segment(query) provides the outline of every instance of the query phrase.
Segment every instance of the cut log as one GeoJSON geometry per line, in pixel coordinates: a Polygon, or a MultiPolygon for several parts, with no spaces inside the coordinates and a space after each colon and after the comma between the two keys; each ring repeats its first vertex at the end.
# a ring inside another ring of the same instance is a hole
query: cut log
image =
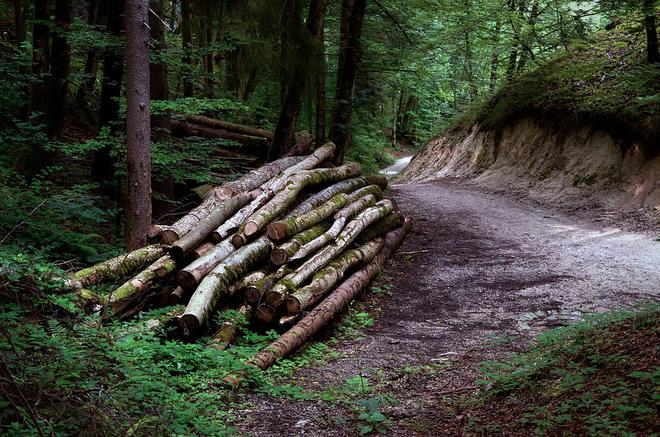
{"type": "Polygon", "coordinates": [[[214,268],[228,257],[235,251],[235,247],[231,243],[230,239],[226,239],[218,244],[210,251],[203,256],[196,260],[186,267],[178,272],[177,277],[177,282],[185,291],[191,291],[195,289],[206,275],[210,273],[214,268]]]}
{"type": "Polygon", "coordinates": [[[239,249],[214,268],[212,272],[204,278],[192,296],[180,321],[180,325],[185,336],[190,335],[199,331],[218,302],[227,296],[229,286],[268,256],[272,247],[269,239],[264,236],[239,249]]]}
{"type": "Polygon", "coordinates": [[[252,305],[255,305],[259,303],[264,293],[270,289],[274,284],[285,276],[290,273],[290,269],[284,266],[273,273],[266,276],[260,280],[250,285],[246,288],[244,296],[246,302],[252,305]]]}
{"type": "Polygon", "coordinates": [[[302,317],[302,313],[291,315],[287,315],[280,318],[278,324],[278,332],[282,333],[286,331],[300,321],[302,317]]]}
{"type": "Polygon", "coordinates": [[[349,250],[343,253],[318,272],[316,274],[310,284],[306,285],[287,297],[286,301],[287,307],[288,314],[297,314],[302,310],[310,308],[315,304],[344,277],[345,273],[350,269],[361,264],[371,261],[382,248],[384,243],[382,238],[378,238],[355,249],[349,250]]]}
{"type": "Polygon", "coordinates": [[[363,244],[377,237],[382,236],[393,230],[402,226],[404,222],[404,217],[402,213],[398,212],[395,212],[374,223],[362,232],[355,241],[358,244],[363,244]]]}
{"type": "Polygon", "coordinates": [[[235,181],[228,182],[212,190],[214,196],[220,200],[227,199],[239,193],[252,191],[258,188],[287,169],[303,161],[304,157],[287,157],[269,163],[257,169],[253,170],[242,176],[235,181]]]}
{"type": "Polygon", "coordinates": [[[176,289],[170,292],[168,296],[164,302],[164,306],[171,306],[180,304],[185,298],[187,293],[182,287],[178,286],[176,289]]]}
{"type": "Polygon", "coordinates": [[[340,193],[335,195],[322,205],[303,214],[290,217],[290,218],[274,222],[267,226],[267,234],[273,241],[280,241],[286,238],[311,227],[331,217],[334,213],[338,211],[348,204],[349,200],[349,195],[345,193],[340,193]]]}
{"type": "Polygon", "coordinates": [[[332,226],[326,232],[315,239],[305,244],[295,255],[291,257],[291,261],[300,259],[304,259],[335,240],[344,228],[347,221],[353,216],[375,203],[376,199],[373,194],[368,194],[357,201],[346,206],[335,214],[335,220],[332,226]]]}
{"type": "MultiPolygon", "coordinates": [[[[410,221],[406,219],[405,226],[387,234],[383,248],[375,258],[361,269],[348,278],[292,328],[275,341],[263,349],[244,364],[263,370],[272,366],[278,359],[288,356],[303,344],[345,308],[350,302],[356,298],[359,292],[369,284],[382,267],[384,263],[402,242],[410,227],[410,221]]],[[[229,375],[224,381],[234,386],[239,385],[245,373],[240,373],[236,375],[229,375]]]]}
{"type": "Polygon", "coordinates": [[[222,139],[233,141],[242,145],[247,145],[263,148],[262,154],[267,153],[268,139],[262,136],[255,136],[243,134],[223,129],[214,128],[182,121],[172,121],[170,128],[173,135],[180,137],[188,137],[192,136],[201,138],[222,139]]]}
{"type": "Polygon", "coordinates": [[[263,303],[257,307],[255,312],[255,316],[258,321],[263,324],[268,324],[275,320],[277,313],[277,309],[270,305],[263,303]]]}
{"type": "Polygon", "coordinates": [[[262,270],[258,270],[245,275],[230,286],[230,294],[234,294],[239,291],[247,288],[257,283],[266,277],[266,273],[262,270]]]}
{"type": "Polygon", "coordinates": [[[265,302],[276,308],[283,303],[289,293],[293,291],[316,272],[325,266],[334,258],[344,251],[357,237],[364,229],[373,223],[391,213],[393,209],[392,201],[384,200],[377,203],[376,206],[369,208],[360,213],[356,218],[350,221],[336,239],[332,245],[327,246],[307,261],[292,273],[288,275],[280,281],[270,290],[264,296],[265,302]]]}
{"type": "Polygon", "coordinates": [[[112,313],[117,314],[122,313],[141,299],[148,291],[151,285],[158,277],[155,272],[158,269],[163,269],[171,273],[175,270],[176,265],[170,256],[166,255],[160,258],[144,270],[111,293],[109,299],[109,303],[112,313]]]}
{"type": "Polygon", "coordinates": [[[299,163],[283,171],[282,174],[268,182],[262,186],[262,190],[271,190],[276,192],[282,189],[290,176],[305,170],[310,170],[332,157],[336,147],[333,143],[329,142],[317,149],[311,154],[299,163]]]}
{"type": "Polygon", "coordinates": [[[275,265],[280,266],[286,264],[289,258],[295,254],[302,247],[309,242],[315,239],[320,235],[327,231],[331,221],[327,220],[295,235],[287,242],[274,249],[271,255],[271,262],[275,265]]]}
{"type": "Polygon", "coordinates": [[[73,274],[70,279],[66,281],[67,285],[75,289],[79,289],[83,288],[106,281],[127,276],[136,271],[141,267],[152,263],[164,255],[164,251],[160,245],[150,245],[116,257],[106,261],[84,269],[73,274]]]}
{"type": "Polygon", "coordinates": [[[247,323],[251,319],[253,312],[251,307],[246,305],[239,308],[234,316],[227,321],[223,322],[215,334],[212,338],[210,346],[211,347],[217,350],[224,350],[235,341],[239,328],[247,323]]]}
{"type": "Polygon", "coordinates": [[[163,238],[161,238],[164,231],[167,230],[171,229],[171,226],[159,224],[152,224],[148,230],[147,235],[149,241],[159,241],[163,238]]]}
{"type": "Polygon", "coordinates": [[[242,134],[257,137],[262,137],[272,141],[273,137],[273,133],[270,131],[249,126],[228,122],[222,120],[201,116],[190,116],[185,119],[192,123],[216,129],[224,130],[242,134]]]}
{"type": "Polygon", "coordinates": [[[248,193],[243,193],[223,201],[214,208],[209,215],[203,219],[188,233],[172,245],[169,252],[173,259],[180,261],[187,253],[191,251],[206,239],[216,229],[239,210],[253,200],[252,195],[248,193]]]}
{"type": "Polygon", "coordinates": [[[213,242],[208,241],[201,244],[191,252],[191,257],[194,261],[195,260],[212,250],[215,245],[213,242]]]}
{"type": "Polygon", "coordinates": [[[285,187],[274,196],[269,202],[247,219],[245,226],[245,235],[249,237],[256,234],[260,231],[270,222],[285,211],[291,206],[302,189],[310,185],[316,185],[328,182],[333,182],[351,177],[359,174],[361,170],[359,165],[354,163],[348,163],[336,168],[324,168],[304,171],[287,179],[285,187]]]}
{"type": "Polygon", "coordinates": [[[311,196],[300,204],[287,214],[286,218],[293,217],[304,214],[320,206],[330,200],[334,196],[340,193],[348,193],[354,191],[367,185],[369,181],[364,177],[360,177],[342,181],[330,186],[311,196]]]}
{"type": "Polygon", "coordinates": [[[211,235],[212,240],[216,242],[222,241],[230,235],[238,231],[244,221],[257,210],[263,206],[272,198],[274,194],[272,191],[268,190],[261,193],[251,202],[240,210],[224,223],[217,228],[211,235]]]}

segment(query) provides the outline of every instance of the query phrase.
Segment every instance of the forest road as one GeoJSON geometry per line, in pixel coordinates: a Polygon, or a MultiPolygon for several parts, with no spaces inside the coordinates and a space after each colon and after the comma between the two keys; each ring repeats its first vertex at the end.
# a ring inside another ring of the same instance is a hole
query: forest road
{"type": "MultiPolygon", "coordinates": [[[[401,378],[401,369],[438,364],[474,357],[473,363],[495,356],[497,352],[518,350],[541,331],[582,319],[585,315],[615,308],[636,308],[651,301],[660,301],[660,244],[657,229],[645,234],[627,232],[604,223],[598,212],[575,215],[547,208],[531,202],[493,193],[459,181],[444,180],[439,182],[393,186],[393,195],[400,207],[413,221],[413,229],[379,282],[392,284],[392,295],[382,299],[373,326],[367,329],[363,338],[341,341],[337,347],[342,356],[320,367],[310,367],[298,371],[293,382],[311,389],[321,390],[344,384],[346,380],[359,374],[385,381],[401,404],[389,412],[391,416],[416,417],[437,410],[438,398],[433,394],[474,384],[474,375],[454,374],[432,381],[415,382],[401,378]]],[[[352,431],[333,424],[326,417],[337,412],[313,402],[302,405],[293,401],[254,399],[255,407],[250,416],[260,418],[245,430],[254,435],[276,435],[277,430],[288,430],[286,435],[351,435],[352,431]]],[[[416,435],[409,426],[396,426],[388,435],[416,435]]],[[[375,299],[373,293],[365,299],[375,299]]]]}

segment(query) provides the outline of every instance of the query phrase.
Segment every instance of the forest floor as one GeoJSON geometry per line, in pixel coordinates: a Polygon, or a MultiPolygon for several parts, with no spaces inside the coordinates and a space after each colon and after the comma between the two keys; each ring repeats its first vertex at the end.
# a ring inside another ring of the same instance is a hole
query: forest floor
{"type": "Polygon", "coordinates": [[[597,210],[570,211],[557,206],[545,206],[506,194],[487,191],[463,181],[447,180],[424,184],[394,185],[392,192],[401,209],[413,219],[413,231],[363,304],[375,320],[362,336],[343,339],[335,344],[336,352],[320,365],[297,369],[289,381],[310,392],[331,394],[324,400],[297,400],[253,394],[244,394],[245,408],[238,412],[234,425],[242,434],[263,436],[302,435],[326,436],[357,435],[360,426],[377,424],[380,416],[369,416],[368,412],[383,412],[389,419],[388,435],[436,435],[461,433],[467,420],[456,400],[475,391],[479,363],[525,349],[539,332],[580,320],[586,315],[616,308],[637,308],[646,302],[660,301],[660,245],[657,226],[597,210]],[[343,393],[350,398],[350,402],[337,402],[343,393]]]}

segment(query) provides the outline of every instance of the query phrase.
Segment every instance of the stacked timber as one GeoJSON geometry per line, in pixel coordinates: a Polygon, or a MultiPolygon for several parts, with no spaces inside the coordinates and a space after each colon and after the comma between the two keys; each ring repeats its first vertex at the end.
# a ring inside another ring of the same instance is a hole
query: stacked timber
{"type": "Polygon", "coordinates": [[[181,336],[213,334],[215,347],[226,348],[237,334],[238,318],[256,324],[290,330],[277,342],[246,364],[262,369],[294,350],[349,303],[366,286],[403,239],[410,225],[392,201],[384,197],[385,177],[364,177],[358,164],[349,163],[336,167],[325,166],[333,155],[335,145],[328,143],[307,156],[282,158],[249,172],[236,180],[210,190],[199,206],[170,225],[153,225],[148,233],[153,244],[73,274],[68,281],[82,299],[97,301],[108,315],[124,318],[150,306],[161,305],[186,305],[177,317],[181,336]],[[89,289],[94,285],[113,281],[120,277],[128,279],[103,298],[89,289]],[[214,326],[213,314],[217,309],[229,306],[237,309],[236,318],[214,326]]]}

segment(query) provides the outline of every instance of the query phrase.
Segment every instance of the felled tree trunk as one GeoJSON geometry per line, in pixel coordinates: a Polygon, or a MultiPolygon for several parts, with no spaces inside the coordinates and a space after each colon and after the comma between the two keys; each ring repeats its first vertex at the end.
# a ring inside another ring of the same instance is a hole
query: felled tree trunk
{"type": "Polygon", "coordinates": [[[203,116],[189,116],[185,120],[195,124],[237,133],[255,137],[262,137],[272,141],[273,138],[273,133],[269,131],[250,126],[233,123],[203,116]]]}
{"type": "Polygon", "coordinates": [[[171,274],[177,266],[170,256],[166,255],[160,258],[146,269],[111,293],[109,302],[112,313],[117,314],[126,310],[142,298],[149,289],[152,283],[159,277],[156,273],[157,270],[162,269],[171,274]]]}
{"type": "Polygon", "coordinates": [[[334,196],[340,193],[348,193],[368,185],[367,178],[360,177],[342,181],[330,186],[315,194],[299,204],[299,205],[286,215],[286,218],[297,216],[308,212],[320,206],[331,199],[334,196]]]}
{"type": "Polygon", "coordinates": [[[199,331],[218,302],[227,295],[228,287],[268,255],[271,249],[271,242],[264,236],[238,250],[213,269],[211,273],[202,281],[190,300],[183,315],[179,321],[184,335],[190,335],[199,331]]]}
{"type": "Polygon", "coordinates": [[[372,206],[376,202],[376,198],[373,194],[368,194],[357,201],[350,204],[335,214],[335,220],[332,226],[323,234],[305,244],[290,260],[303,259],[312,254],[321,248],[329,244],[336,239],[344,228],[345,224],[350,218],[368,207],[372,206]]]}
{"type": "Polygon", "coordinates": [[[296,314],[303,310],[311,307],[317,302],[333,287],[341,280],[346,272],[353,267],[369,261],[374,258],[384,245],[383,240],[379,238],[358,248],[344,252],[327,266],[318,272],[310,284],[289,295],[286,301],[288,314],[296,314]]]}
{"type": "MultiPolygon", "coordinates": [[[[175,260],[180,261],[185,255],[196,247],[206,239],[215,230],[223,223],[241,208],[248,204],[253,199],[251,194],[247,193],[242,193],[224,201],[215,207],[210,214],[202,220],[189,232],[183,236],[171,246],[169,253],[175,260]]],[[[169,231],[165,231],[162,235],[167,235],[169,231]]]]}
{"type": "MultiPolygon", "coordinates": [[[[181,121],[172,121],[170,125],[170,130],[175,136],[184,137],[188,137],[192,136],[196,137],[216,139],[223,139],[236,142],[242,145],[249,145],[262,148],[261,154],[267,153],[267,139],[260,136],[250,136],[225,130],[217,129],[185,122],[181,121]]],[[[258,148],[255,152],[259,150],[258,148]]]]}
{"type": "Polygon", "coordinates": [[[270,274],[248,286],[245,291],[244,295],[246,302],[252,305],[259,303],[264,293],[271,288],[274,284],[285,276],[290,273],[289,269],[283,266],[273,273],[270,274]]]}
{"type": "MultiPolygon", "coordinates": [[[[250,203],[237,212],[237,213],[217,228],[211,235],[212,240],[218,242],[226,238],[233,233],[237,232],[240,228],[243,222],[257,210],[263,206],[273,197],[274,193],[269,190],[263,192],[250,203]]],[[[235,247],[240,247],[245,244],[245,240],[241,239],[240,243],[235,243],[235,247]]]]}
{"type": "Polygon", "coordinates": [[[315,239],[326,231],[330,223],[325,221],[293,236],[289,241],[274,249],[271,255],[271,262],[276,265],[280,266],[286,264],[289,258],[295,254],[302,247],[310,241],[315,239]]]}
{"type": "Polygon", "coordinates": [[[183,269],[179,271],[177,278],[177,282],[184,290],[191,291],[195,289],[203,278],[219,264],[234,252],[235,248],[228,239],[221,242],[203,256],[199,258],[183,269]]]}
{"type": "MultiPolygon", "coordinates": [[[[401,243],[410,228],[411,221],[407,220],[404,226],[387,234],[383,248],[372,261],[347,279],[296,325],[283,335],[246,362],[246,364],[264,370],[273,365],[277,359],[287,356],[303,344],[326,324],[342,311],[345,306],[354,299],[363,288],[367,286],[380,270],[387,259],[401,243]]],[[[229,375],[225,381],[235,386],[241,383],[242,375],[229,375]]]]}
{"type": "Polygon", "coordinates": [[[224,350],[235,341],[239,326],[249,321],[253,312],[250,306],[245,305],[238,309],[236,315],[222,324],[211,340],[211,347],[217,350],[224,350]]]}
{"type": "Polygon", "coordinates": [[[285,170],[282,174],[268,182],[261,187],[264,190],[278,191],[283,188],[287,181],[288,177],[299,172],[312,169],[332,157],[336,147],[333,143],[329,142],[316,150],[299,163],[285,170]]]}
{"type": "Polygon", "coordinates": [[[404,222],[404,216],[399,212],[395,212],[374,223],[358,235],[355,241],[358,244],[363,244],[377,237],[382,236],[393,230],[403,226],[404,222]]]}
{"type": "Polygon", "coordinates": [[[207,253],[211,250],[212,250],[215,245],[213,242],[208,241],[202,244],[201,244],[191,252],[191,258],[194,260],[198,259],[207,253]]]}
{"type": "Polygon", "coordinates": [[[73,274],[67,284],[73,288],[83,288],[109,280],[128,275],[137,270],[144,265],[152,263],[164,255],[164,252],[160,245],[150,245],[119,256],[79,271],[73,274]]]}
{"type": "Polygon", "coordinates": [[[334,168],[325,168],[305,171],[292,177],[288,180],[285,188],[278,192],[272,200],[263,207],[247,219],[245,226],[245,233],[247,237],[254,235],[264,228],[271,221],[290,207],[302,189],[310,185],[317,185],[323,183],[338,181],[349,177],[358,175],[361,170],[359,165],[354,163],[348,163],[340,167],[334,168]]]}

